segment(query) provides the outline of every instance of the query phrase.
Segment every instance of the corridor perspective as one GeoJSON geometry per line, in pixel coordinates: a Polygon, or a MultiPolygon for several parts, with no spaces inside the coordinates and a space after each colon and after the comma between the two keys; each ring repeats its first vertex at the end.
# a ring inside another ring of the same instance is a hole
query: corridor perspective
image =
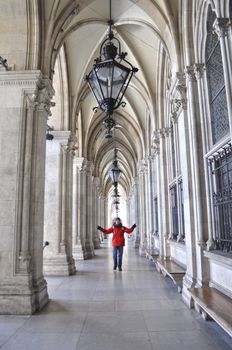
{"type": "Polygon", "coordinates": [[[0,348],[19,350],[83,349],[136,350],[176,350],[231,349],[232,331],[232,0],[0,0],[0,348]],[[124,248],[124,258],[121,272],[121,255],[124,248]],[[114,251],[114,267],[111,243],[114,251]]]}
{"type": "Polygon", "coordinates": [[[213,321],[205,322],[196,311],[189,311],[181,299],[176,287],[172,284],[170,279],[165,278],[154,269],[154,264],[140,257],[130,242],[125,248],[124,255],[123,271],[113,271],[112,258],[112,250],[107,239],[97,253],[95,260],[82,261],[78,264],[79,268],[77,274],[71,277],[51,277],[47,279],[50,301],[47,307],[35,315],[31,316],[0,316],[0,349],[5,350],[31,350],[35,349],[44,350],[149,350],[232,350],[231,338],[213,321]]]}

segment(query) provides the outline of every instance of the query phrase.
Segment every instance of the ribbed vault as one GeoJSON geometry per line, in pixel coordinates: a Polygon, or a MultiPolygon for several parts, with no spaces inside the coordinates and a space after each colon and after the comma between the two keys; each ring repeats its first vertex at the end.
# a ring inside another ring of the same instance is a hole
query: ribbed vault
{"type": "Polygon", "coordinates": [[[114,22],[113,29],[115,35],[121,42],[122,50],[128,53],[128,60],[135,66],[139,68],[139,72],[134,76],[124,98],[127,106],[116,111],[114,115],[116,126],[113,132],[114,136],[112,140],[105,139],[105,130],[103,124],[104,115],[101,111],[93,112],[96,103],[84,79],[91,69],[95,59],[99,54],[99,48],[107,33],[107,22],[109,18],[109,0],[63,1],[50,0],[43,3],[47,21],[47,40],[45,44],[45,53],[44,70],[52,77],[57,68],[57,63],[61,49],[66,58],[69,95],[69,128],[77,137],[78,155],[93,163],[94,167],[93,176],[100,178],[103,191],[107,196],[112,187],[108,174],[109,167],[112,163],[115,147],[118,151],[118,158],[120,167],[123,172],[120,183],[124,191],[128,194],[133,184],[133,180],[137,173],[138,162],[148,156],[153,132],[162,126],[162,119],[157,117],[157,103],[162,93],[159,81],[161,68],[170,64],[170,69],[177,70],[178,44],[176,38],[176,29],[173,20],[177,1],[121,0],[112,0],[112,17],[114,22]]]}

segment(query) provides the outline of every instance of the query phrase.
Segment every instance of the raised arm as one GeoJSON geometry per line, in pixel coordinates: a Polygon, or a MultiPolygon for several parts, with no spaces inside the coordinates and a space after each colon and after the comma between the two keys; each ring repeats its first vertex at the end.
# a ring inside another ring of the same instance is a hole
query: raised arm
{"type": "Polygon", "coordinates": [[[111,227],[107,229],[105,229],[99,226],[97,226],[97,229],[101,231],[105,234],[109,234],[113,232],[113,227],[111,227]]]}
{"type": "Polygon", "coordinates": [[[127,233],[132,233],[134,229],[136,226],[136,224],[135,224],[130,228],[124,227],[124,231],[127,233]]]}

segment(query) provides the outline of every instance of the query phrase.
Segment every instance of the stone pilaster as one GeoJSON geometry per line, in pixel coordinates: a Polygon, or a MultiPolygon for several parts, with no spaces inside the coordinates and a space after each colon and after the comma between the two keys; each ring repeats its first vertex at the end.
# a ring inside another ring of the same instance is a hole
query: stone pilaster
{"type": "Polygon", "coordinates": [[[82,216],[83,212],[82,211],[82,195],[81,188],[82,190],[81,174],[81,170],[84,162],[84,158],[82,157],[75,157],[74,160],[74,166],[73,164],[74,169],[73,176],[74,176],[73,181],[74,181],[73,206],[74,210],[73,211],[74,218],[73,225],[73,253],[75,260],[83,260],[84,258],[83,249],[84,245],[84,241],[83,232],[81,228],[82,216]]]}
{"type": "Polygon", "coordinates": [[[44,204],[45,162],[46,128],[47,118],[50,113],[51,101],[54,92],[50,80],[43,77],[40,71],[8,72],[0,71],[0,142],[1,146],[0,155],[0,175],[1,179],[0,194],[0,234],[1,238],[0,257],[1,261],[0,280],[0,314],[31,314],[40,309],[48,302],[48,297],[46,283],[43,276],[43,238],[44,204]]]}
{"type": "Polygon", "coordinates": [[[100,182],[100,179],[95,177],[93,180],[93,209],[92,213],[93,225],[93,239],[94,249],[99,249],[100,247],[101,240],[100,231],[97,230],[99,213],[99,199],[98,195],[100,182]]]}
{"type": "Polygon", "coordinates": [[[86,177],[86,208],[85,213],[86,227],[85,248],[85,254],[84,258],[87,259],[92,258],[94,255],[93,234],[93,229],[94,231],[93,224],[93,214],[92,216],[93,203],[92,178],[93,166],[92,162],[86,161],[85,175],[86,177]]]}
{"type": "Polygon", "coordinates": [[[53,131],[54,140],[47,142],[46,171],[45,200],[45,214],[44,239],[49,242],[49,244],[44,251],[44,273],[47,275],[71,275],[76,272],[74,260],[72,254],[72,184],[73,178],[72,174],[73,168],[72,160],[73,154],[72,155],[73,150],[70,131],[53,131]]]}
{"type": "Polygon", "coordinates": [[[139,228],[140,234],[140,238],[139,253],[141,256],[145,256],[147,246],[147,242],[146,221],[146,206],[145,185],[145,178],[146,164],[144,161],[140,161],[140,163],[138,168],[139,180],[138,178],[139,192],[139,202],[140,222],[139,228]]]}

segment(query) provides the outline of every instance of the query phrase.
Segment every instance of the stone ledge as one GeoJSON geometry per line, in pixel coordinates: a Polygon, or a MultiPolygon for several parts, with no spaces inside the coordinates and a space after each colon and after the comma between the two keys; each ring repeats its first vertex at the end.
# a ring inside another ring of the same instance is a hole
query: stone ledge
{"type": "Polygon", "coordinates": [[[185,270],[184,268],[173,261],[169,259],[165,260],[160,258],[156,260],[156,267],[158,271],[162,273],[166,278],[166,276],[170,277],[177,286],[178,290],[181,294],[182,291],[183,283],[183,278],[185,274],[185,270]]]}
{"type": "Polygon", "coordinates": [[[210,260],[219,264],[230,268],[231,270],[232,268],[232,255],[229,255],[229,254],[217,251],[204,251],[204,256],[208,258],[210,260]]]}
{"type": "Polygon", "coordinates": [[[159,251],[158,250],[154,250],[153,254],[149,253],[147,250],[145,251],[146,257],[147,259],[155,263],[156,263],[156,261],[159,255],[159,251]]]}
{"type": "Polygon", "coordinates": [[[232,299],[220,292],[214,288],[206,287],[204,288],[189,288],[188,290],[195,303],[195,308],[198,312],[202,314],[202,316],[205,320],[212,319],[216,322],[232,337],[232,316],[231,312],[232,308],[232,299]]]}

